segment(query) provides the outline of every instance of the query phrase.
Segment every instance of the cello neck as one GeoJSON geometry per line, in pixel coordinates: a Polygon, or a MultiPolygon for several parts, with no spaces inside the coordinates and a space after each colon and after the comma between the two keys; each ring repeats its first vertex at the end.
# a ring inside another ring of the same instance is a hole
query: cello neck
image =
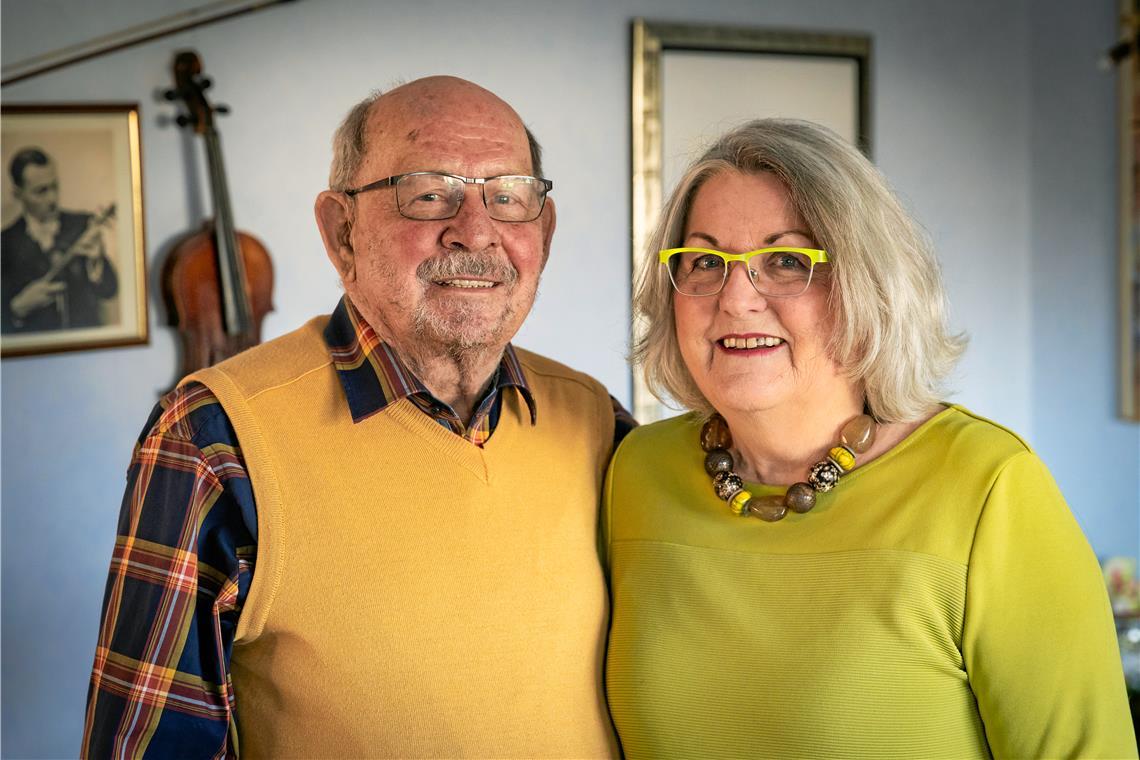
{"type": "Polygon", "coordinates": [[[247,292],[243,261],[239,250],[222,155],[219,135],[212,123],[204,132],[209,170],[211,193],[214,205],[214,233],[217,255],[223,317],[226,333],[232,336],[248,334],[252,324],[252,316],[247,292]]]}

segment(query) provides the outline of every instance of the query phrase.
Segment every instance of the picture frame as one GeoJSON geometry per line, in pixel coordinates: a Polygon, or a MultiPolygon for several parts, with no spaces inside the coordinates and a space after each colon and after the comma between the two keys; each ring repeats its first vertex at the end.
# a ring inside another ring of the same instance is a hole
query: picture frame
{"type": "MultiPolygon", "coordinates": [[[[801,118],[825,124],[871,155],[870,71],[873,45],[868,34],[819,32],[658,22],[635,18],[632,27],[632,167],[631,272],[638,272],[643,257],[655,254],[644,250],[667,195],[687,164],[716,136],[749,119],[773,116],[801,118]]],[[[669,407],[651,394],[638,367],[633,368],[633,415],[643,424],[672,415],[669,407]]],[[[635,316],[631,330],[635,340],[642,329],[635,316]]]]}
{"type": "Polygon", "coordinates": [[[1119,403],[1121,418],[1140,423],[1140,51],[1136,44],[1140,34],[1140,2],[1136,0],[1120,0],[1121,40],[1131,42],[1130,54],[1118,61],[1119,139],[1120,170],[1119,183],[1119,346],[1119,403]]]}
{"type": "Polygon", "coordinates": [[[146,343],[149,337],[139,114],[138,103],[3,105],[0,109],[0,159],[3,169],[0,185],[0,352],[3,358],[146,343]]]}

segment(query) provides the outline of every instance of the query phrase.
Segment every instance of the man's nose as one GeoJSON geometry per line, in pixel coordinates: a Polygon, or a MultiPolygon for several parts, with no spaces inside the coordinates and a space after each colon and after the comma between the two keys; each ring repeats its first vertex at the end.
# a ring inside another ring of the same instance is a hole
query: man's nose
{"type": "Polygon", "coordinates": [[[448,224],[443,233],[442,240],[443,245],[448,248],[480,251],[498,243],[499,239],[498,228],[490,217],[483,200],[482,186],[468,185],[465,189],[463,200],[456,215],[448,220],[448,224]]]}

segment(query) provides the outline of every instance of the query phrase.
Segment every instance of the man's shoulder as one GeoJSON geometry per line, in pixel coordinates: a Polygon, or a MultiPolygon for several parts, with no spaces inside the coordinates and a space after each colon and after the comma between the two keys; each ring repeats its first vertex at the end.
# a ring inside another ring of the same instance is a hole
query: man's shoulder
{"type": "Polygon", "coordinates": [[[534,385],[539,382],[546,382],[575,384],[594,394],[600,393],[608,396],[608,392],[600,382],[588,374],[574,369],[553,359],[512,345],[512,347],[520,365],[524,371],[528,384],[534,385]]]}
{"type": "Polygon", "coordinates": [[[7,226],[0,230],[0,238],[6,241],[15,237],[21,236],[26,234],[26,223],[24,218],[21,216],[7,226]]]}
{"type": "Polygon", "coordinates": [[[220,382],[231,384],[247,398],[271,388],[284,386],[324,366],[331,365],[332,361],[323,338],[323,329],[328,320],[327,315],[313,318],[297,329],[235,355],[211,367],[192,374],[188,379],[198,380],[215,389],[220,382]]]}

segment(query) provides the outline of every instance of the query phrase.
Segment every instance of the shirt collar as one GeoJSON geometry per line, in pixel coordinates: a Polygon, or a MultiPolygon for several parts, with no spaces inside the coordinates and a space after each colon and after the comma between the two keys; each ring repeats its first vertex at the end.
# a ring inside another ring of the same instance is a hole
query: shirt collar
{"type": "Polygon", "coordinates": [[[60,215],[56,215],[46,221],[40,221],[26,213],[23,215],[28,236],[35,240],[42,250],[48,251],[53,248],[60,229],[60,215]]]}
{"type": "MultiPolygon", "coordinates": [[[[346,295],[342,297],[324,330],[324,337],[344,391],[354,423],[359,422],[404,398],[414,395],[434,399],[428,389],[404,364],[388,344],[380,340],[373,328],[362,317],[346,295]]],[[[512,346],[507,344],[485,399],[510,387],[517,389],[529,408],[532,426],[536,420],[536,405],[522,368],[512,346]]]]}

